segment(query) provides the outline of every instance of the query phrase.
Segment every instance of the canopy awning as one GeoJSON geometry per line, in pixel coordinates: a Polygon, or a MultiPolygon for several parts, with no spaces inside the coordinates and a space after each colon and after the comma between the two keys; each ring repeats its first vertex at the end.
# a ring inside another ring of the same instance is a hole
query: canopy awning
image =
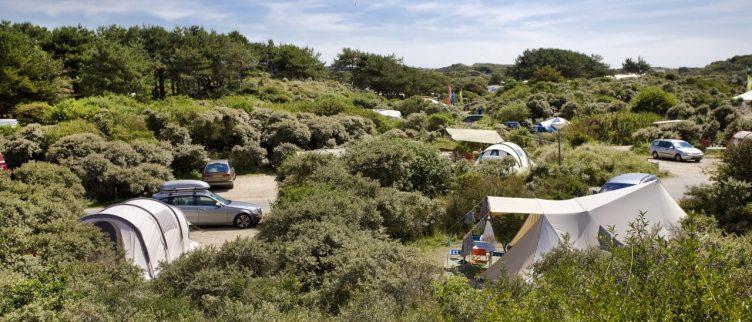
{"type": "Polygon", "coordinates": [[[468,129],[446,128],[447,132],[453,140],[458,141],[471,142],[476,143],[495,144],[505,142],[497,132],[492,130],[468,129]]]}

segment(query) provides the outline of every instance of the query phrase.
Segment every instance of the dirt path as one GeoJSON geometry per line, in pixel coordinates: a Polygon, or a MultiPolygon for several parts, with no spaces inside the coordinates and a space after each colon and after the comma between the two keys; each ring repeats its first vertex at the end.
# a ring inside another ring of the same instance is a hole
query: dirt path
{"type": "Polygon", "coordinates": [[[659,170],[668,172],[671,176],[661,179],[661,183],[675,200],[681,199],[689,189],[689,187],[710,182],[711,173],[717,166],[719,160],[715,158],[707,158],[698,163],[692,162],[678,162],[670,160],[650,160],[659,164],[659,170]]]}
{"type": "MultiPolygon", "coordinates": [[[[247,175],[240,175],[236,178],[233,189],[218,189],[213,191],[219,195],[228,199],[253,203],[261,205],[264,215],[268,215],[277,194],[277,184],[273,175],[261,174],[251,174],[247,175]]],[[[221,226],[217,227],[193,227],[190,236],[191,240],[198,242],[201,248],[211,245],[219,246],[226,242],[239,237],[254,237],[259,231],[253,228],[245,229],[240,229],[230,226],[221,226]]]]}

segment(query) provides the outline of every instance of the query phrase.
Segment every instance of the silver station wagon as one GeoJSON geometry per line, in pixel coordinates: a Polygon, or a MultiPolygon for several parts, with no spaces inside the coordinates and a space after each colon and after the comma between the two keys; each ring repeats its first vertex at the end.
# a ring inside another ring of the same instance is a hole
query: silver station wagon
{"type": "Polygon", "coordinates": [[[209,191],[209,184],[203,181],[195,180],[176,180],[163,183],[161,191],[153,196],[153,198],[178,208],[183,212],[190,223],[197,226],[218,225],[233,225],[239,228],[247,228],[255,225],[261,220],[262,211],[259,205],[244,202],[228,200],[209,191]]]}
{"type": "Polygon", "coordinates": [[[671,139],[659,139],[653,141],[650,147],[650,153],[654,159],[664,158],[673,159],[676,161],[692,160],[699,163],[703,157],[702,151],[694,147],[686,141],[671,139]]]}

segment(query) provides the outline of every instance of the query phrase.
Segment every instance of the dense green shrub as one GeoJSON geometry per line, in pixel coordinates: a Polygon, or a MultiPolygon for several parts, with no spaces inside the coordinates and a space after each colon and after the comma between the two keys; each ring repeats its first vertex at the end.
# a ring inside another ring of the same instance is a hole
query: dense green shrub
{"type": "Polygon", "coordinates": [[[266,160],[267,151],[256,142],[251,142],[242,146],[234,146],[231,151],[231,160],[238,171],[248,171],[257,170],[265,164],[266,160]]]}
{"type": "Polygon", "coordinates": [[[429,235],[436,228],[435,222],[443,217],[444,210],[442,205],[437,201],[428,198],[417,192],[404,192],[391,188],[387,188],[381,190],[375,201],[377,209],[383,220],[383,225],[385,228],[385,233],[391,237],[403,241],[413,240],[419,237],[429,235]]]}
{"type": "Polygon", "coordinates": [[[157,138],[160,140],[169,142],[173,145],[191,144],[192,141],[189,130],[186,128],[174,123],[167,123],[159,132],[157,138]]]}
{"type": "Polygon", "coordinates": [[[234,145],[243,145],[251,141],[258,141],[261,137],[259,131],[250,123],[251,119],[247,113],[241,110],[220,107],[205,112],[199,115],[196,119],[191,122],[190,130],[190,135],[194,143],[200,144],[211,150],[218,151],[229,151],[234,145]]]}
{"type": "Polygon", "coordinates": [[[441,131],[443,130],[454,122],[452,115],[447,113],[437,113],[429,116],[426,125],[426,129],[430,131],[441,131]]]}
{"type": "Polygon", "coordinates": [[[533,140],[533,137],[529,130],[525,127],[519,127],[508,132],[507,140],[516,144],[524,148],[530,146],[533,140]]]}
{"type": "Polygon", "coordinates": [[[642,112],[650,112],[662,115],[666,114],[666,112],[676,104],[676,99],[673,95],[668,93],[657,87],[647,87],[640,90],[634,98],[630,102],[632,111],[637,113],[642,112]]]}
{"type": "Polygon", "coordinates": [[[277,166],[281,164],[286,158],[299,152],[303,150],[295,144],[291,143],[284,142],[274,147],[271,157],[271,163],[273,166],[277,166]]]}
{"type": "Polygon", "coordinates": [[[752,141],[746,140],[737,145],[729,145],[723,155],[723,161],[719,166],[711,184],[693,187],[682,202],[683,207],[687,209],[697,211],[716,218],[720,227],[729,232],[742,234],[752,230],[752,181],[752,141]]]}
{"type": "Polygon", "coordinates": [[[46,147],[46,141],[44,137],[44,130],[42,126],[38,124],[30,124],[13,133],[8,140],[0,140],[0,150],[3,154],[6,162],[9,167],[13,168],[17,167],[30,160],[41,159],[46,147]]]}
{"type": "Polygon", "coordinates": [[[25,125],[33,123],[40,123],[44,122],[44,117],[48,110],[52,108],[50,105],[44,102],[31,102],[33,103],[20,104],[13,108],[13,112],[14,116],[18,120],[20,124],[25,125]]]}
{"type": "Polygon", "coordinates": [[[497,109],[494,113],[495,118],[501,121],[522,121],[526,120],[530,116],[530,112],[527,106],[519,103],[504,105],[497,109]]]}
{"type": "Polygon", "coordinates": [[[316,116],[304,114],[300,116],[301,120],[309,129],[311,133],[310,142],[310,148],[315,149],[327,147],[333,147],[346,142],[349,141],[349,135],[344,125],[332,118],[328,117],[318,117],[316,116]]]}
{"type": "Polygon", "coordinates": [[[451,166],[448,160],[441,158],[437,150],[418,142],[394,138],[375,138],[360,142],[349,149],[344,157],[349,169],[354,173],[359,173],[367,177],[378,180],[385,187],[391,186],[404,191],[420,191],[428,195],[442,194],[447,191],[451,181],[451,166]]]}
{"type": "Polygon", "coordinates": [[[284,120],[268,125],[264,132],[262,141],[264,146],[268,149],[272,150],[276,147],[283,143],[289,143],[301,147],[308,147],[311,136],[311,133],[308,127],[304,124],[296,120],[293,119],[289,120],[284,120]]]}
{"type": "Polygon", "coordinates": [[[578,132],[582,133],[597,140],[618,144],[631,144],[633,141],[633,134],[639,129],[651,126],[653,122],[657,121],[661,118],[655,114],[647,113],[633,113],[625,111],[624,112],[604,114],[599,114],[587,116],[579,116],[573,119],[571,124],[564,129],[565,135],[578,132]]]}
{"type": "Polygon", "coordinates": [[[189,144],[175,145],[172,150],[173,156],[172,168],[177,175],[182,176],[189,174],[193,171],[203,171],[203,167],[205,166],[208,159],[208,155],[205,149],[201,145],[189,144]]]}
{"type": "MultiPolygon", "coordinates": [[[[562,146],[562,172],[573,176],[585,182],[591,186],[600,186],[613,176],[624,173],[637,172],[657,174],[657,168],[643,157],[634,154],[627,151],[620,151],[607,146],[596,145],[592,144],[585,144],[573,149],[567,146],[562,146]]],[[[557,149],[555,145],[550,145],[539,150],[536,162],[540,165],[553,165],[557,164],[557,149]]],[[[555,166],[547,166],[551,169],[555,166]]]]}

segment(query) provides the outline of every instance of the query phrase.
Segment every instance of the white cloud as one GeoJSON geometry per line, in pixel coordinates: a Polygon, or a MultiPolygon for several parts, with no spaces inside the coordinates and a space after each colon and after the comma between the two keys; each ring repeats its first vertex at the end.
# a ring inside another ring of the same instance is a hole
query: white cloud
{"type": "MultiPolygon", "coordinates": [[[[277,1],[231,0],[212,2],[207,0],[121,1],[109,0],[93,1],[11,0],[0,3],[0,10],[32,18],[45,17],[48,26],[57,21],[80,21],[85,24],[101,23],[125,16],[125,21],[165,25],[180,24],[199,24],[222,31],[239,30],[254,40],[274,39],[275,41],[314,47],[329,63],[344,46],[374,52],[402,56],[408,64],[429,67],[443,66],[458,62],[466,63],[483,62],[511,63],[525,48],[558,47],[602,55],[607,63],[617,67],[625,57],[641,55],[654,64],[668,66],[698,66],[733,55],[752,52],[752,44],[747,39],[752,30],[746,13],[752,11],[752,3],[748,0],[719,0],[709,4],[698,0],[637,0],[626,2],[591,0],[561,2],[550,0],[523,1],[505,0],[433,1],[428,0],[408,1],[393,0],[373,1],[281,0],[277,1]]],[[[4,19],[17,19],[1,13],[4,19]]]]}

